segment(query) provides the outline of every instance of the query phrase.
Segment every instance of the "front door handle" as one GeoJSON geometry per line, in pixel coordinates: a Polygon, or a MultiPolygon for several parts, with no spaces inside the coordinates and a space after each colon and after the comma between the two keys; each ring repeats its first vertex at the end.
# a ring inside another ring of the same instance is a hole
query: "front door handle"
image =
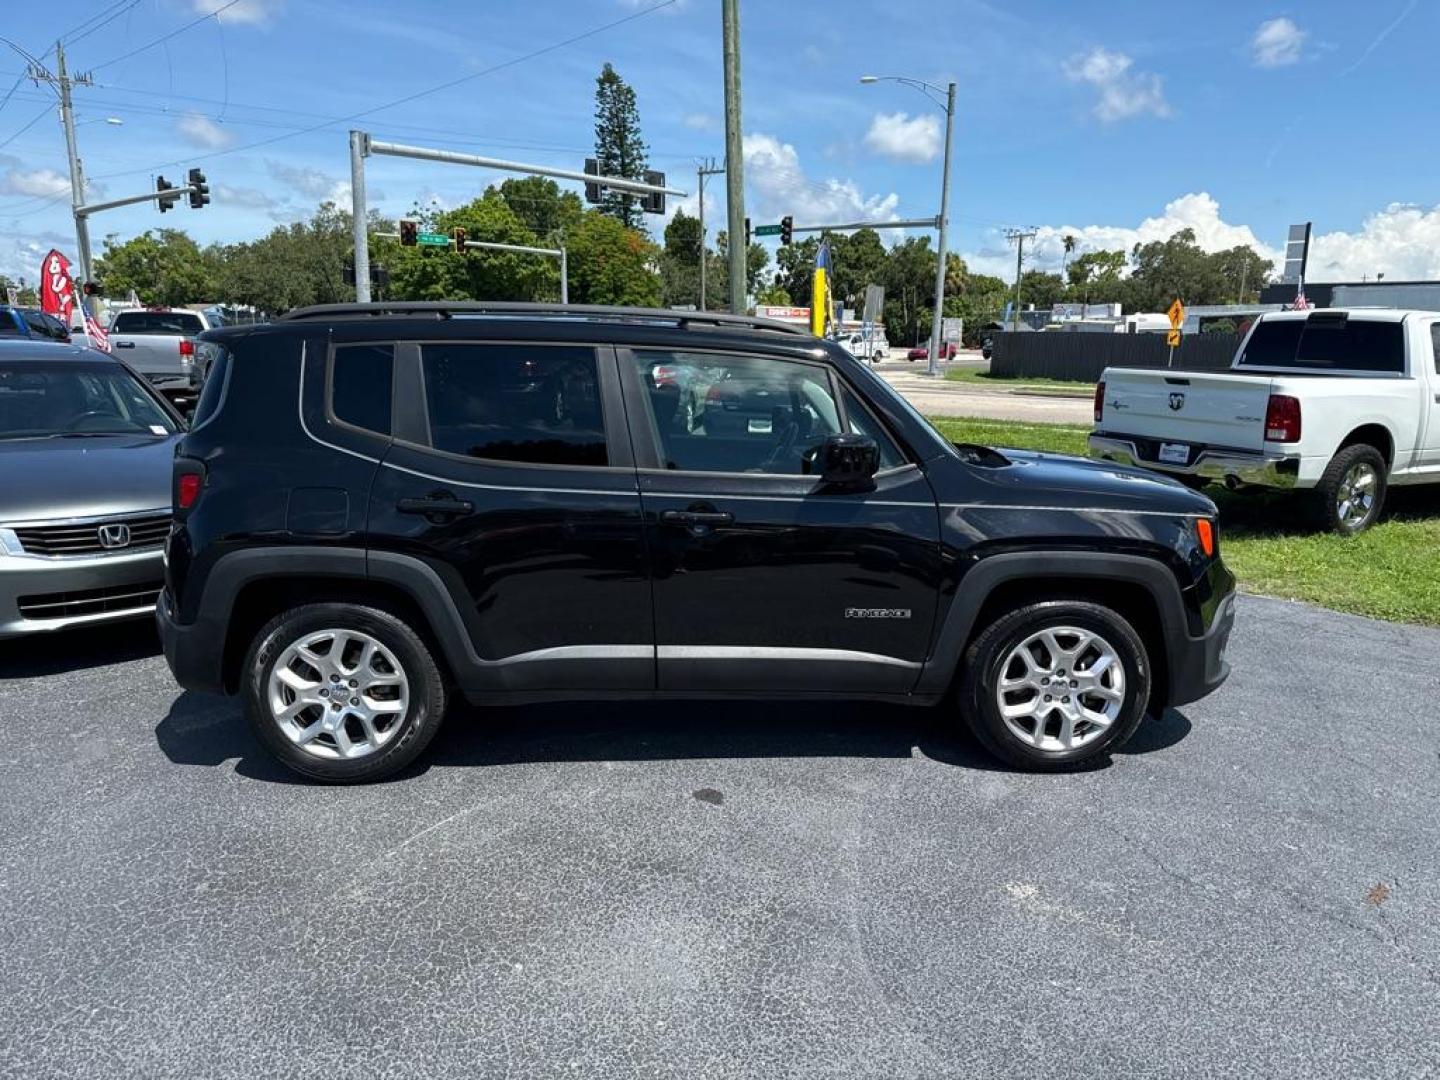
{"type": "Polygon", "coordinates": [[[135,343],[130,341],[118,341],[114,343],[116,348],[128,349],[132,349],[135,347],[135,343]]]}
{"type": "Polygon", "coordinates": [[[733,513],[721,511],[691,511],[667,510],[660,513],[660,521],[665,524],[672,524],[690,526],[708,526],[727,525],[733,523],[734,519],[733,513]]]}
{"type": "Polygon", "coordinates": [[[450,497],[401,498],[396,504],[398,512],[428,515],[461,515],[470,514],[474,508],[471,502],[450,497]]]}

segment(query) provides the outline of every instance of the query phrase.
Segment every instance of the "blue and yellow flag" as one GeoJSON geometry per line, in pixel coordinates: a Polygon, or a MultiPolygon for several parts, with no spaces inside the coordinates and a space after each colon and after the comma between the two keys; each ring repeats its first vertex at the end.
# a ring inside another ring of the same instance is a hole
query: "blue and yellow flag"
{"type": "Polygon", "coordinates": [[[828,241],[822,241],[817,253],[812,283],[811,312],[810,316],[812,333],[819,338],[825,336],[827,317],[829,313],[829,290],[828,277],[831,267],[831,255],[828,241]]]}

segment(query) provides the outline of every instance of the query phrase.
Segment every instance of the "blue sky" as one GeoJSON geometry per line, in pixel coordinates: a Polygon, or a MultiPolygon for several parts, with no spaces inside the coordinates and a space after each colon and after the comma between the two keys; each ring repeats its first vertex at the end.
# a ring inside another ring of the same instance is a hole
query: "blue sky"
{"type": "MultiPolygon", "coordinates": [[[[1278,254],[1289,222],[1316,222],[1312,278],[1440,276],[1440,140],[1431,136],[1440,5],[1433,0],[1311,1],[1299,7],[1236,1],[1167,6],[1138,2],[931,0],[741,0],[748,213],[758,223],[792,213],[798,221],[931,216],[939,196],[939,109],[906,85],[857,83],[864,72],[959,83],[951,246],[980,268],[1001,273],[1014,262],[999,231],[1009,224],[1040,227],[1035,266],[1058,265],[1061,235],[1075,232],[1084,248],[1128,246],[1191,224],[1210,248],[1246,241],[1278,254]]],[[[322,197],[349,197],[345,115],[419,94],[357,122],[378,137],[576,168],[591,147],[594,75],[609,60],[635,88],[653,165],[693,193],[695,159],[724,153],[719,0],[594,0],[432,2],[428,0],[242,0],[182,31],[225,0],[87,0],[64,9],[29,6],[0,32],[37,56],[91,16],[117,17],[68,45],[72,70],[94,69],[95,87],[76,89],[81,148],[94,199],[138,192],[196,162],[208,172],[215,200],[205,211],[129,209],[95,218],[95,236],[180,225],[202,241],[246,239],[307,213],[322,197]],[[517,64],[515,59],[627,17],[627,21],[517,64]]],[[[33,277],[39,254],[53,245],[73,252],[61,134],[43,88],[22,80],[0,111],[0,272],[33,277]]],[[[368,175],[373,205],[398,216],[419,199],[459,204],[499,177],[481,170],[372,158],[368,175]]],[[[0,101],[21,73],[23,61],[0,46],[0,101]]]]}

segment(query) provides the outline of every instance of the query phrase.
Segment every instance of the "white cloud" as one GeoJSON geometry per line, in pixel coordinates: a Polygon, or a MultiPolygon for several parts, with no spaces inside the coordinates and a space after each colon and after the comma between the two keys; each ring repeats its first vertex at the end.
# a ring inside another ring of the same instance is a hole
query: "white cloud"
{"type": "Polygon", "coordinates": [[[1103,122],[1109,123],[1148,114],[1163,118],[1171,116],[1173,111],[1164,96],[1162,79],[1158,74],[1134,71],[1132,57],[1097,46],[1088,53],[1072,57],[1064,66],[1065,74],[1073,81],[1092,86],[1099,94],[1093,109],[1094,115],[1103,122]]]}
{"type": "Polygon", "coordinates": [[[775,220],[788,213],[801,225],[847,222],[857,220],[896,220],[899,196],[893,192],[883,195],[865,195],[853,181],[833,178],[817,181],[806,176],[794,147],[769,135],[753,133],[745,136],[743,142],[746,182],[753,199],[756,219],[775,220]]]}
{"type": "Polygon", "coordinates": [[[1278,17],[1264,22],[1259,26],[1250,43],[1252,58],[1255,65],[1264,68],[1275,68],[1295,64],[1301,59],[1308,33],[1287,17],[1278,17]]]}
{"type": "MultiPolygon", "coordinates": [[[[330,201],[340,205],[347,205],[351,199],[351,186],[348,180],[343,180],[314,168],[288,165],[272,160],[266,162],[267,168],[274,178],[299,194],[317,201],[330,201]]],[[[383,197],[379,191],[369,190],[367,194],[372,205],[383,197]]]]}
{"type": "Polygon", "coordinates": [[[36,197],[49,197],[69,193],[71,189],[70,181],[68,177],[52,169],[23,170],[18,168],[12,168],[0,175],[0,194],[17,195],[36,197]]]}
{"type": "MultiPolygon", "coordinates": [[[[219,20],[232,23],[264,26],[272,22],[282,6],[280,0],[239,0],[214,16],[219,20]]],[[[210,14],[222,5],[220,0],[191,0],[191,7],[198,14],[210,14]]]]}
{"type": "Polygon", "coordinates": [[[1434,280],[1440,277],[1440,205],[1429,208],[1395,203],[1367,217],[1358,232],[1318,233],[1313,237],[1307,279],[1318,281],[1359,280],[1382,273],[1390,280],[1434,280]]]}
{"type": "Polygon", "coordinates": [[[865,144],[876,153],[905,162],[922,163],[933,160],[940,152],[941,136],[939,118],[932,114],[924,114],[911,118],[904,111],[891,114],[876,114],[865,137],[865,144]]]}
{"type": "MultiPolygon", "coordinates": [[[[1367,217],[1357,231],[1318,232],[1313,236],[1308,277],[1315,282],[1360,280],[1383,272],[1389,280],[1440,280],[1440,204],[1430,208],[1395,203],[1367,217]]],[[[1036,239],[1026,248],[1029,267],[1059,272],[1063,257],[1063,237],[1071,234],[1079,240],[1075,254],[1103,250],[1130,250],[1137,244],[1165,240],[1183,228],[1194,229],[1198,245],[1208,253],[1248,245],[1273,263],[1278,274],[1282,258],[1283,231],[1277,227],[1272,243],[1266,243],[1250,226],[1226,221],[1216,200],[1206,192],[1186,194],[1168,203],[1162,212],[1133,225],[1063,225],[1038,227],[1036,239]]],[[[998,231],[986,236],[985,246],[964,256],[973,270],[1011,279],[1015,256],[998,231]]]]}
{"type": "Polygon", "coordinates": [[[702,131],[710,132],[719,130],[720,126],[719,118],[710,113],[697,112],[688,114],[684,117],[683,122],[686,127],[702,131]]]}
{"type": "Polygon", "coordinates": [[[185,140],[198,147],[209,149],[218,149],[229,145],[233,140],[233,136],[207,117],[199,113],[192,112],[182,115],[176,122],[177,130],[185,140]]]}
{"type": "Polygon", "coordinates": [[[221,183],[215,185],[214,201],[222,206],[270,211],[277,208],[278,200],[268,193],[255,188],[235,187],[221,183]]]}

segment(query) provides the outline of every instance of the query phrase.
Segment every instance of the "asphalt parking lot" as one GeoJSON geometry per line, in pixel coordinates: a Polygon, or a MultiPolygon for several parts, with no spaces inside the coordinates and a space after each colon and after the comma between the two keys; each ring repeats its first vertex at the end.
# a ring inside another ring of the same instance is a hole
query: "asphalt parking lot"
{"type": "Polygon", "coordinates": [[[1440,1074],[1440,754],[1440,634],[1247,597],[1241,603],[1230,684],[1212,698],[1148,725],[1108,767],[1060,778],[1001,772],[934,713],[867,706],[555,706],[456,715],[418,768],[387,785],[335,790],[294,783],[262,754],[230,701],[175,691],[147,627],[0,646],[0,971],[0,1077],[848,1077],[1213,1075],[1409,1077],[1440,1074]]]}

